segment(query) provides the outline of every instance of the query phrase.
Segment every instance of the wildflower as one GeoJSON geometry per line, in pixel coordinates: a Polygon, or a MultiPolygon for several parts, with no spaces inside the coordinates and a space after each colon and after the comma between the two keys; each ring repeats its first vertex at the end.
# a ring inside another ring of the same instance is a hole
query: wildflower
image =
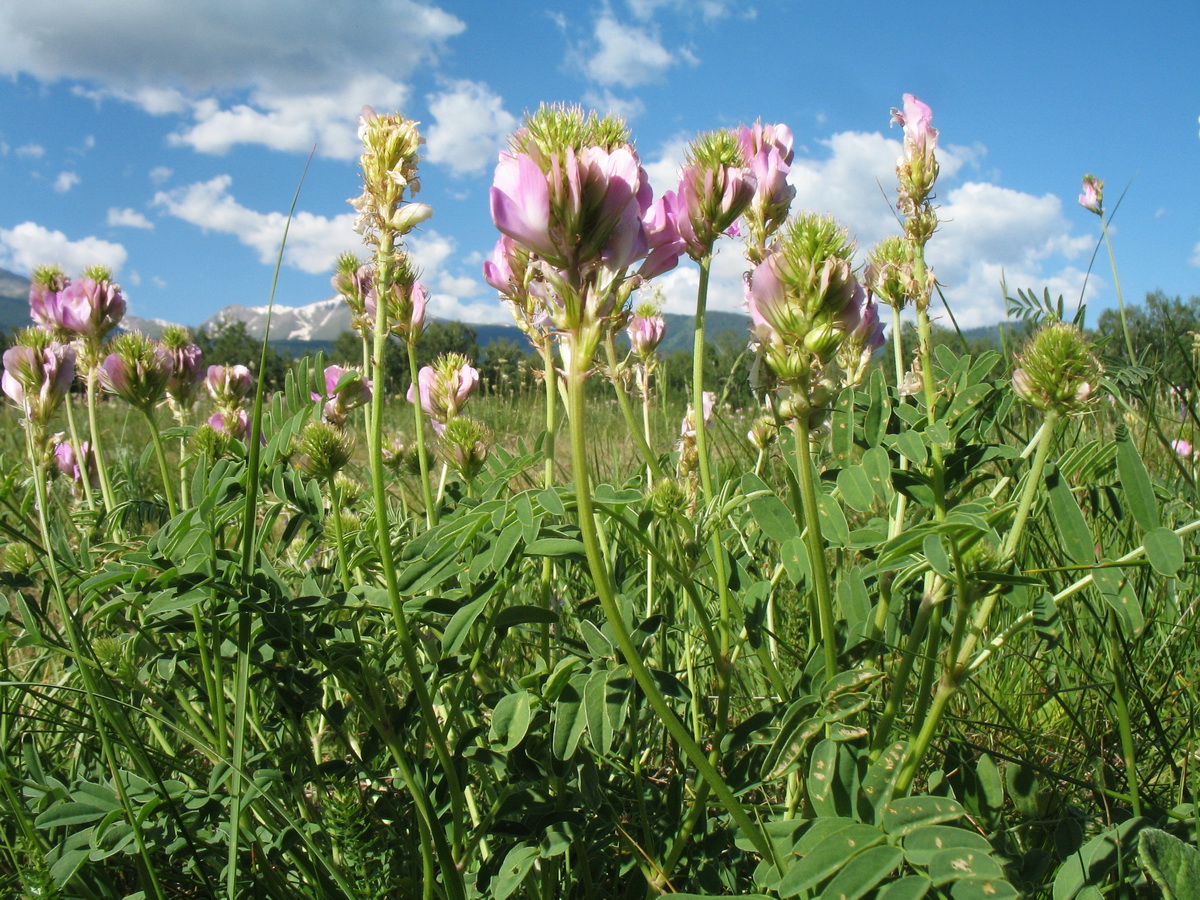
{"type": "Polygon", "coordinates": [[[351,326],[363,336],[371,335],[374,327],[373,312],[375,308],[374,284],[375,278],[375,271],[373,266],[363,264],[354,253],[343,253],[337,260],[334,274],[331,279],[331,286],[347,305],[351,312],[351,326]],[[369,306],[373,313],[367,312],[369,306]]]}
{"type": "Polygon", "coordinates": [[[939,166],[936,156],[938,133],[931,125],[932,113],[929,107],[910,93],[903,96],[903,110],[892,109],[892,124],[898,124],[904,127],[904,155],[896,162],[900,186],[898,208],[905,219],[906,233],[918,243],[924,244],[932,234],[937,224],[936,215],[927,202],[939,173],[939,166]]]}
{"type": "Polygon", "coordinates": [[[297,440],[293,451],[296,465],[304,472],[312,477],[327,481],[331,479],[349,463],[352,457],[352,437],[338,426],[325,422],[311,422],[306,426],[297,440]]]}
{"type": "Polygon", "coordinates": [[[173,370],[172,355],[162,346],[146,336],[136,332],[119,335],[112,345],[112,352],[101,363],[98,374],[101,385],[135,407],[147,411],[163,398],[173,370]]]}
{"type": "Polygon", "coordinates": [[[56,302],[47,310],[56,328],[97,344],[115,328],[126,312],[126,304],[119,285],[111,281],[111,273],[105,267],[92,267],[86,271],[84,277],[65,285],[57,294],[56,302]]]}
{"type": "Polygon", "coordinates": [[[431,216],[433,210],[424,203],[405,203],[405,195],[416,195],[420,186],[417,177],[418,149],[423,140],[419,134],[416,123],[398,115],[379,115],[369,106],[363,108],[359,121],[359,136],[365,147],[360,162],[364,187],[364,193],[350,202],[360,214],[354,229],[365,236],[378,235],[386,231],[403,235],[431,216]]]}
{"type": "Polygon", "coordinates": [[[1104,182],[1090,174],[1083,176],[1082,192],[1079,196],[1078,201],[1080,206],[1098,215],[1103,216],[1103,194],[1104,182]]]}
{"type": "Polygon", "coordinates": [[[1012,381],[1014,391],[1026,402],[1037,409],[1062,413],[1083,409],[1096,391],[1102,374],[1102,367],[1080,330],[1072,324],[1053,322],[1045,326],[1031,338],[1020,356],[1012,381]]]}
{"type": "Polygon", "coordinates": [[[180,326],[172,325],[164,329],[161,340],[163,346],[172,357],[172,372],[166,388],[167,396],[178,416],[191,407],[199,388],[205,377],[202,351],[191,339],[188,330],[180,326]]]}
{"type": "Polygon", "coordinates": [[[864,281],[868,291],[894,309],[901,310],[914,292],[911,283],[911,265],[908,259],[907,245],[903,237],[892,236],[882,240],[870,251],[864,274],[864,281]]]}
{"type": "Polygon", "coordinates": [[[233,410],[218,410],[209,417],[207,424],[213,431],[239,440],[245,437],[249,429],[249,420],[247,411],[243,409],[235,409],[233,410]]]}
{"type": "Polygon", "coordinates": [[[422,410],[433,421],[434,429],[440,434],[447,423],[457,415],[479,384],[479,372],[459,353],[447,353],[437,358],[432,366],[424,366],[418,374],[417,385],[410,385],[407,395],[408,402],[419,403],[422,410]]]}
{"type": "Polygon", "coordinates": [[[1172,448],[1177,455],[1185,459],[1190,459],[1193,455],[1193,447],[1187,440],[1181,439],[1177,439],[1172,442],[1172,448]]]}
{"type": "Polygon", "coordinates": [[[210,394],[218,405],[236,406],[249,395],[253,380],[249,369],[243,365],[210,365],[205,378],[205,384],[210,394]]]}
{"type": "Polygon", "coordinates": [[[488,457],[493,440],[492,432],[485,426],[469,416],[460,416],[449,421],[440,435],[440,447],[443,455],[449,465],[468,483],[473,481],[482,469],[488,457]]]}
{"type": "Polygon", "coordinates": [[[318,402],[325,401],[322,408],[322,417],[324,421],[340,427],[345,424],[349,411],[369,403],[372,395],[371,382],[357,369],[331,365],[324,370],[324,396],[315,393],[311,395],[313,400],[318,402]]]}
{"type": "Polygon", "coordinates": [[[635,310],[626,328],[634,354],[644,361],[652,356],[663,338],[665,327],[665,320],[653,304],[649,309],[644,308],[635,310]]]}
{"type": "Polygon", "coordinates": [[[754,421],[747,433],[747,440],[756,450],[763,451],[778,439],[778,427],[771,416],[761,416],[754,421]]]}
{"type": "MultiPolygon", "coordinates": [[[[681,423],[680,435],[686,439],[695,439],[696,435],[695,410],[690,404],[681,423]]],[[[702,395],[703,421],[706,426],[711,423],[715,402],[715,393],[706,390],[702,395]]]]}
{"type": "MultiPolygon", "coordinates": [[[[51,331],[60,328],[58,309],[58,295],[70,282],[60,267],[56,265],[40,266],[35,269],[31,278],[29,299],[31,317],[35,323],[51,331]]],[[[58,334],[59,339],[67,340],[74,335],[58,334]]]]}
{"type": "Polygon", "coordinates": [[[691,145],[681,172],[677,191],[668,202],[677,229],[691,258],[699,260],[711,253],[716,240],[734,224],[754,199],[757,181],[749,166],[738,136],[726,129],[699,136],[691,145]]]}
{"type": "Polygon", "coordinates": [[[743,216],[751,239],[746,252],[752,263],[759,263],[773,234],[786,219],[796,192],[787,180],[793,158],[793,135],[786,125],[764,125],[757,123],[753,126],[743,126],[737,130],[738,141],[755,180],[754,195],[743,216]]]}
{"type": "Polygon", "coordinates": [[[82,484],[85,470],[90,486],[99,488],[99,475],[94,454],[89,441],[81,441],[78,455],[63,434],[55,435],[54,458],[57,470],[72,481],[73,488],[82,484]]]}
{"type": "Polygon", "coordinates": [[[69,346],[52,340],[46,331],[31,327],[18,334],[16,344],[4,352],[2,384],[4,393],[21,409],[27,421],[38,430],[44,429],[68,392],[75,376],[75,350],[69,346]]]}
{"type": "Polygon", "coordinates": [[[874,352],[885,344],[884,326],[880,318],[878,307],[869,296],[861,308],[851,304],[846,308],[843,318],[847,332],[846,339],[839,349],[838,358],[839,363],[846,374],[845,383],[853,385],[859,383],[874,352]]]}

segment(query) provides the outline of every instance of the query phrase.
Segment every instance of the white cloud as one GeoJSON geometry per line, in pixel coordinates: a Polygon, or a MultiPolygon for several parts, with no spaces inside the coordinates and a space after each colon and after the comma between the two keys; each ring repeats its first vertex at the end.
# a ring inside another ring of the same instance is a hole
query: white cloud
{"type": "Polygon", "coordinates": [[[583,95],[583,103],[587,108],[594,109],[600,113],[619,117],[625,121],[630,122],[642,115],[645,111],[645,104],[639,98],[622,98],[613,94],[607,87],[602,93],[590,91],[583,95]]]}
{"type": "Polygon", "coordinates": [[[147,3],[142,0],[58,0],[54,3],[6,3],[0,6],[0,45],[5,47],[0,73],[11,75],[26,73],[48,83],[61,79],[91,80],[107,88],[141,91],[146,84],[157,85],[155,98],[144,92],[145,101],[163,108],[173,89],[194,97],[214,91],[251,87],[279,94],[303,94],[334,89],[357,75],[384,71],[395,77],[406,77],[419,65],[433,58],[444,41],[464,31],[466,23],[436,6],[416,0],[346,0],[332,5],[324,0],[293,0],[284,8],[272,3],[237,0],[177,0],[168,4],[147,3]]]}
{"type": "Polygon", "coordinates": [[[644,21],[652,18],[659,9],[668,8],[674,11],[692,15],[698,10],[705,21],[710,22],[726,17],[730,12],[730,3],[725,0],[702,0],[698,3],[693,0],[628,0],[628,6],[635,17],[644,21]]]}
{"type": "MultiPolygon", "coordinates": [[[[1006,315],[999,281],[1003,275],[1010,289],[1044,287],[1074,303],[1083,287],[1085,274],[1072,262],[1091,251],[1093,238],[1073,235],[1060,198],[1053,195],[1038,196],[993,184],[971,181],[955,185],[955,176],[976,167],[986,150],[979,146],[942,148],[939,214],[941,225],[928,246],[928,258],[961,327],[994,323],[1006,315]]],[[[796,155],[789,178],[798,191],[793,209],[830,213],[855,236],[862,255],[878,240],[901,231],[890,205],[895,202],[895,163],[901,149],[899,141],[878,133],[843,132],[822,143],[826,153],[796,155]]],[[[742,275],[747,267],[737,242],[723,238],[713,265],[708,304],[711,309],[737,310],[743,307],[742,275]]],[[[655,281],[664,291],[668,312],[690,313],[694,310],[698,280],[697,267],[684,258],[677,269],[655,281]]],[[[674,187],[689,139],[680,135],[662,147],[657,158],[644,164],[657,195],[674,187]]],[[[1094,274],[1088,284],[1089,295],[1101,286],[1094,274]]],[[[1192,261],[1200,266],[1200,244],[1192,261]]]]}
{"type": "Polygon", "coordinates": [[[606,14],[596,21],[594,36],[599,47],[584,63],[585,75],[604,86],[618,85],[629,88],[655,81],[675,62],[674,57],[648,30],[623,24],[606,14]]]}
{"type": "Polygon", "coordinates": [[[173,170],[166,166],[156,166],[148,174],[150,181],[156,185],[160,185],[169,179],[173,174],[173,170]]]}
{"type": "Polygon", "coordinates": [[[358,78],[336,90],[302,95],[283,95],[261,91],[253,93],[249,103],[223,108],[212,98],[192,104],[192,117],[195,123],[168,136],[169,144],[190,146],[201,153],[223,154],[237,144],[256,144],[283,151],[306,152],[316,145],[318,155],[333,158],[353,159],[361,153],[361,144],[357,137],[357,119],[363,105],[371,105],[388,111],[404,107],[408,97],[408,87],[378,75],[358,78]]]}
{"type": "Polygon", "coordinates": [[[26,144],[16,148],[14,152],[18,158],[35,159],[39,159],[43,157],[45,153],[45,149],[41,145],[33,144],[26,144]]]}
{"type": "Polygon", "coordinates": [[[291,152],[305,152],[316,142],[320,155],[347,159],[358,153],[354,120],[364,103],[390,110],[401,109],[409,94],[403,81],[420,66],[434,61],[446,41],[466,30],[464,21],[422,0],[292,0],[284,10],[276,4],[238,0],[178,0],[169,4],[147,4],[142,0],[107,0],[101,6],[87,0],[59,0],[55,3],[0,3],[0,76],[27,74],[45,83],[74,78],[96,86],[73,88],[79,95],[132,103],[155,115],[187,115],[192,121],[172,135],[173,141],[207,153],[221,153],[238,144],[260,144],[291,152]]]}
{"type": "Polygon", "coordinates": [[[457,245],[453,239],[432,230],[410,236],[408,244],[421,272],[420,279],[430,293],[428,316],[474,323],[512,323],[511,314],[496,300],[494,291],[483,282],[478,265],[478,254],[471,254],[461,263],[457,257],[457,245]],[[464,262],[473,268],[464,272],[461,267],[464,262]]]}
{"type": "Polygon", "coordinates": [[[127,260],[127,252],[122,245],[90,236],[72,241],[62,231],[51,230],[27,220],[11,229],[0,228],[0,266],[20,272],[31,273],[37,266],[57,263],[69,274],[79,273],[86,267],[98,264],[108,266],[116,275],[127,260]]]}
{"type": "Polygon", "coordinates": [[[1190,266],[1200,267],[1200,243],[1197,243],[1189,260],[1190,266]]]}
{"type": "Polygon", "coordinates": [[[156,193],[153,202],[171,215],[209,231],[233,235],[243,244],[255,251],[260,262],[274,266],[285,227],[288,228],[284,264],[311,274],[331,272],[337,256],[342,252],[362,250],[362,240],[353,230],[355,212],[329,218],[302,211],[296,213],[288,226],[286,214],[278,212],[261,213],[241,205],[230,195],[231,175],[220,175],[210,180],[156,193]]]}
{"type": "Polygon", "coordinates": [[[130,227],[151,230],[155,227],[143,214],[130,208],[121,209],[114,207],[108,209],[107,218],[107,225],[115,227],[130,227]]]}
{"type": "Polygon", "coordinates": [[[65,193],[69,191],[76,185],[80,183],[80,177],[77,173],[70,171],[62,171],[56,178],[52,186],[55,193],[65,193]]]}
{"type": "Polygon", "coordinates": [[[517,127],[517,119],[503,108],[503,100],[484,84],[461,79],[450,85],[448,90],[427,98],[433,120],[426,135],[427,158],[432,163],[445,165],[458,175],[480,172],[495,163],[498,151],[503,148],[507,137],[517,127]]]}

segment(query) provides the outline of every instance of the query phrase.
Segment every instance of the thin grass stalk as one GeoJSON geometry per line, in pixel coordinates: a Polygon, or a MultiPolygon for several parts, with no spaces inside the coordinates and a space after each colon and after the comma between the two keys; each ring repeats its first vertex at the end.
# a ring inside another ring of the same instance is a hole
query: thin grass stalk
{"type": "Polygon", "coordinates": [[[89,359],[89,369],[86,377],[87,403],[91,449],[96,461],[106,513],[111,515],[116,507],[115,499],[102,447],[103,440],[97,422],[96,410],[98,377],[95,361],[89,359]]]}
{"type": "Polygon", "coordinates": [[[163,492],[167,503],[169,517],[173,519],[178,515],[179,509],[175,499],[173,487],[170,477],[170,472],[167,461],[160,432],[152,410],[148,408],[141,408],[148,424],[163,486],[163,492]]]}
{"type": "Polygon", "coordinates": [[[649,445],[647,437],[643,435],[644,426],[639,427],[620,377],[620,363],[618,359],[613,332],[609,329],[605,335],[603,341],[611,381],[626,428],[643,463],[646,467],[649,477],[655,481],[660,480],[663,476],[657,460],[649,445]]]}
{"type": "Polygon", "coordinates": [[[1113,697],[1117,713],[1119,733],[1132,815],[1139,818],[1142,814],[1140,792],[1140,781],[1137,769],[1137,755],[1129,709],[1129,695],[1120,638],[1121,627],[1114,610],[1108,606],[1105,633],[1108,646],[1110,667],[1113,679],[1113,697]]]}
{"type": "MultiPolygon", "coordinates": [[[[80,463],[83,474],[82,482],[85,501],[89,510],[95,512],[96,508],[91,481],[86,459],[82,453],[82,446],[76,425],[71,395],[69,391],[63,403],[67,420],[71,446],[76,458],[80,463]]],[[[91,444],[91,452],[95,453],[94,440],[91,444]]]]}
{"type": "Polygon", "coordinates": [[[102,752],[113,780],[113,784],[127,821],[132,829],[139,856],[143,864],[139,869],[144,887],[150,887],[158,899],[165,900],[165,896],[126,789],[111,738],[104,720],[105,713],[91,668],[92,661],[85,653],[82,640],[77,630],[74,614],[67,603],[51,542],[47,510],[48,497],[46,487],[49,475],[46,466],[39,460],[35,450],[32,431],[26,428],[26,443],[29,459],[34,475],[35,500],[39,529],[47,551],[45,556],[52,596],[58,609],[76,666],[85,687],[86,702],[101,742],[102,752]]]}
{"type": "MultiPolygon", "coordinates": [[[[414,427],[423,500],[425,505],[425,516],[427,527],[432,528],[437,522],[440,493],[436,504],[433,496],[430,478],[428,450],[426,445],[424,415],[421,407],[415,339],[410,337],[405,342],[411,384],[415,400],[413,404],[414,427]]],[[[376,324],[377,328],[385,327],[386,318],[379,313],[376,324]]],[[[376,352],[381,363],[382,355],[377,337],[376,352]]],[[[375,384],[383,385],[381,377],[377,372],[375,384]]],[[[379,303],[380,310],[384,309],[385,304],[379,303]]]]}

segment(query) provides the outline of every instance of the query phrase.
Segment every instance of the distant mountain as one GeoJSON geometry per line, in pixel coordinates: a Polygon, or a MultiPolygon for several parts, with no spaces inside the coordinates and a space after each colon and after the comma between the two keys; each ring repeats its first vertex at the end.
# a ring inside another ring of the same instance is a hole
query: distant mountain
{"type": "Polygon", "coordinates": [[[0,328],[9,333],[32,324],[29,312],[29,295],[30,283],[29,279],[0,268],[0,328]]]}
{"type": "MultiPolygon", "coordinates": [[[[275,305],[271,313],[271,340],[308,341],[331,341],[350,328],[350,310],[340,298],[335,297],[299,307],[275,305]]],[[[261,339],[266,329],[268,306],[249,307],[238,305],[232,305],[223,308],[200,326],[210,333],[219,330],[223,324],[234,321],[245,322],[248,335],[261,339]]]]}

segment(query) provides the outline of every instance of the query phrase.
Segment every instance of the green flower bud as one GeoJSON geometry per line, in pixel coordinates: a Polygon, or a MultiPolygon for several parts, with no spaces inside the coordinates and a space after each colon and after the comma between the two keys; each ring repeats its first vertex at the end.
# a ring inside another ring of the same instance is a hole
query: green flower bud
{"type": "Polygon", "coordinates": [[[1076,326],[1061,322],[1051,322],[1032,337],[1018,360],[1018,366],[1013,375],[1013,389],[1022,399],[1038,410],[1066,413],[1083,409],[1095,395],[1103,372],[1102,367],[1082,333],[1076,326]]]}

